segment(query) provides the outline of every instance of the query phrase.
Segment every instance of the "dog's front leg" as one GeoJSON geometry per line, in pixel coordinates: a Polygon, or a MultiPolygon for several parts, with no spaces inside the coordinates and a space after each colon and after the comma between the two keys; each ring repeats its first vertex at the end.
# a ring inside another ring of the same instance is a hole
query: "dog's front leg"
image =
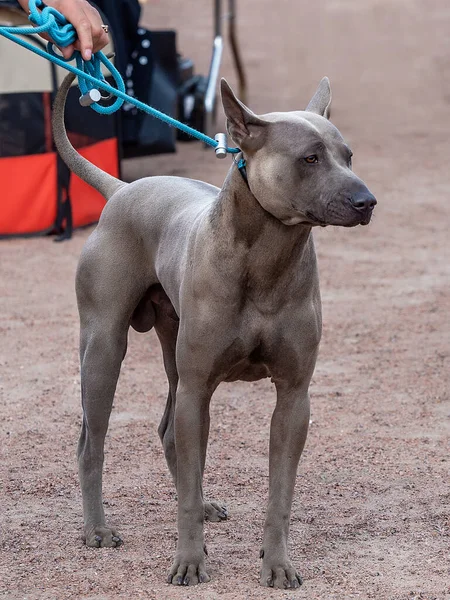
{"type": "Polygon", "coordinates": [[[301,585],[302,580],[289,560],[287,551],[290,515],[298,463],[306,440],[310,416],[309,399],[307,388],[287,389],[277,385],[277,403],[272,417],[270,435],[269,478],[269,499],[261,553],[262,560],[261,585],[279,588],[295,588],[301,585]]]}
{"type": "Polygon", "coordinates": [[[209,410],[210,394],[201,385],[185,385],[181,378],[178,386],[175,413],[175,442],[177,458],[178,527],[178,543],[175,558],[168,577],[168,582],[177,585],[193,585],[211,580],[205,569],[205,555],[203,525],[204,519],[204,507],[202,483],[210,421],[209,410]]]}

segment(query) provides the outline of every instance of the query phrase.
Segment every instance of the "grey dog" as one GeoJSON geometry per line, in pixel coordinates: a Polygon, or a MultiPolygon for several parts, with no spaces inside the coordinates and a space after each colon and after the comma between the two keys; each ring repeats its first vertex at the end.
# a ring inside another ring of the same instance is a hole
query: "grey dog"
{"type": "Polygon", "coordinates": [[[306,440],[310,414],[308,389],[315,365],[321,333],[321,306],[316,258],[311,230],[315,226],[337,225],[348,227],[369,223],[376,201],[363,182],[351,170],[351,150],[328,118],[331,94],[328,78],[323,79],[306,110],[257,116],[237,99],[228,84],[222,79],[222,101],[230,137],[239,146],[246,161],[246,174],[232,164],[222,188],[185,178],[156,176],[126,184],[100,170],[73,150],[66,134],[63,117],[66,95],[74,76],[67,76],[54,103],[54,136],[59,152],[72,171],[103,194],[108,201],[97,226],[82,251],[76,281],[81,327],[81,375],[83,422],[78,450],[79,470],[83,498],[85,542],[89,546],[111,547],[122,543],[116,531],[106,524],[102,501],[102,476],[104,442],[121,364],[126,354],[128,327],[144,333],[155,327],[162,349],[169,386],[167,405],[158,430],[178,495],[178,544],[167,582],[177,585],[192,585],[210,580],[205,568],[204,518],[217,522],[227,517],[225,506],[204,500],[202,484],[210,422],[209,407],[213,392],[221,381],[272,379],[278,396],[271,423],[269,461],[269,497],[261,551],[261,585],[279,588],[298,588],[302,580],[288,558],[287,545],[291,507],[298,463],[306,440]]]}

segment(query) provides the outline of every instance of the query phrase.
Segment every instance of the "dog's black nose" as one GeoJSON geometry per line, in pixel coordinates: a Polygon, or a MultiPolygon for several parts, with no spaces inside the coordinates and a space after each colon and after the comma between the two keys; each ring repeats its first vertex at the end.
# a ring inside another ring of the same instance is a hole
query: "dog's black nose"
{"type": "Polygon", "coordinates": [[[377,203],[376,198],[367,190],[361,191],[354,194],[350,197],[351,204],[357,209],[363,211],[372,210],[377,203]]]}

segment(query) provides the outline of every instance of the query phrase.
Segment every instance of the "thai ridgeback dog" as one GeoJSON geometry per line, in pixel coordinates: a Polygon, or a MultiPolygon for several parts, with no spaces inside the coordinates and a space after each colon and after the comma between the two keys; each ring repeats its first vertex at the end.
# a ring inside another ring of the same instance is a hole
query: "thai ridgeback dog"
{"type": "Polygon", "coordinates": [[[177,585],[190,585],[210,581],[205,567],[204,518],[217,522],[227,517],[225,506],[204,500],[202,485],[210,421],[209,406],[213,392],[221,381],[272,379],[278,396],[271,423],[269,463],[269,497],[261,551],[261,585],[279,588],[297,588],[302,579],[289,560],[287,550],[290,513],[298,463],[307,437],[310,411],[308,389],[315,365],[321,333],[321,301],[312,227],[334,225],[349,227],[369,224],[376,199],[352,170],[352,152],[328,117],[331,97],[329,81],[324,77],[306,110],[257,116],[237,99],[224,79],[221,88],[229,136],[239,146],[246,164],[245,171],[233,164],[221,189],[200,181],[168,176],[150,177],[126,184],[100,170],[74,151],[66,135],[63,117],[66,95],[74,76],[68,75],[58,94],[54,112],[54,136],[59,152],[71,170],[108,199],[98,225],[86,243],[79,262],[76,285],[81,325],[81,375],[83,422],[78,452],[84,514],[84,535],[87,546],[110,547],[122,543],[118,533],[106,524],[102,501],[102,474],[104,442],[121,364],[126,354],[128,327],[144,333],[155,327],[162,349],[170,390],[159,432],[178,496],[178,543],[168,582],[177,585]]]}

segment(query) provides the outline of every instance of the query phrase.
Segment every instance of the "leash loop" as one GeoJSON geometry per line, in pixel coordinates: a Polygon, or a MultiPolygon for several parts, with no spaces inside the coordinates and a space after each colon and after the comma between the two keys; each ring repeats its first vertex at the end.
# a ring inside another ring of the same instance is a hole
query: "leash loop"
{"type": "MultiPolygon", "coordinates": [[[[93,77],[98,81],[106,82],[101,71],[101,64],[103,64],[110,72],[116,84],[118,90],[125,94],[125,85],[120,74],[108,58],[101,52],[96,53],[90,61],[83,61],[81,53],[76,52],[76,60],[77,68],[83,71],[93,77]]],[[[97,103],[92,104],[91,108],[100,114],[111,114],[118,110],[124,104],[124,99],[117,97],[114,103],[108,106],[104,106],[97,103]]],[[[78,76],[79,89],[83,95],[89,93],[92,89],[96,89],[95,84],[83,77],[78,76]]]]}
{"type": "MultiPolygon", "coordinates": [[[[30,12],[29,19],[38,29],[43,28],[41,32],[46,32],[59,47],[66,47],[75,42],[77,38],[76,30],[59,11],[51,7],[46,6],[42,0],[29,0],[29,8],[30,12]]],[[[31,28],[33,33],[37,33],[35,28],[31,28]]]]}
{"type": "MultiPolygon", "coordinates": [[[[125,94],[125,86],[121,75],[108,58],[102,52],[98,52],[93,55],[90,61],[84,61],[80,52],[76,51],[67,60],[55,52],[53,45],[50,41],[47,45],[48,54],[54,58],[58,59],[64,63],[68,63],[75,59],[77,67],[78,83],[79,88],[82,95],[80,99],[88,96],[91,90],[98,90],[100,84],[107,84],[114,94],[114,88],[107,83],[103,75],[101,68],[101,63],[109,70],[119,91],[125,94]],[[88,75],[89,79],[84,76],[88,75]]],[[[125,100],[117,97],[114,103],[108,106],[104,106],[96,103],[85,104],[100,114],[108,115],[113,113],[119,109],[123,104],[125,100]]]]}

